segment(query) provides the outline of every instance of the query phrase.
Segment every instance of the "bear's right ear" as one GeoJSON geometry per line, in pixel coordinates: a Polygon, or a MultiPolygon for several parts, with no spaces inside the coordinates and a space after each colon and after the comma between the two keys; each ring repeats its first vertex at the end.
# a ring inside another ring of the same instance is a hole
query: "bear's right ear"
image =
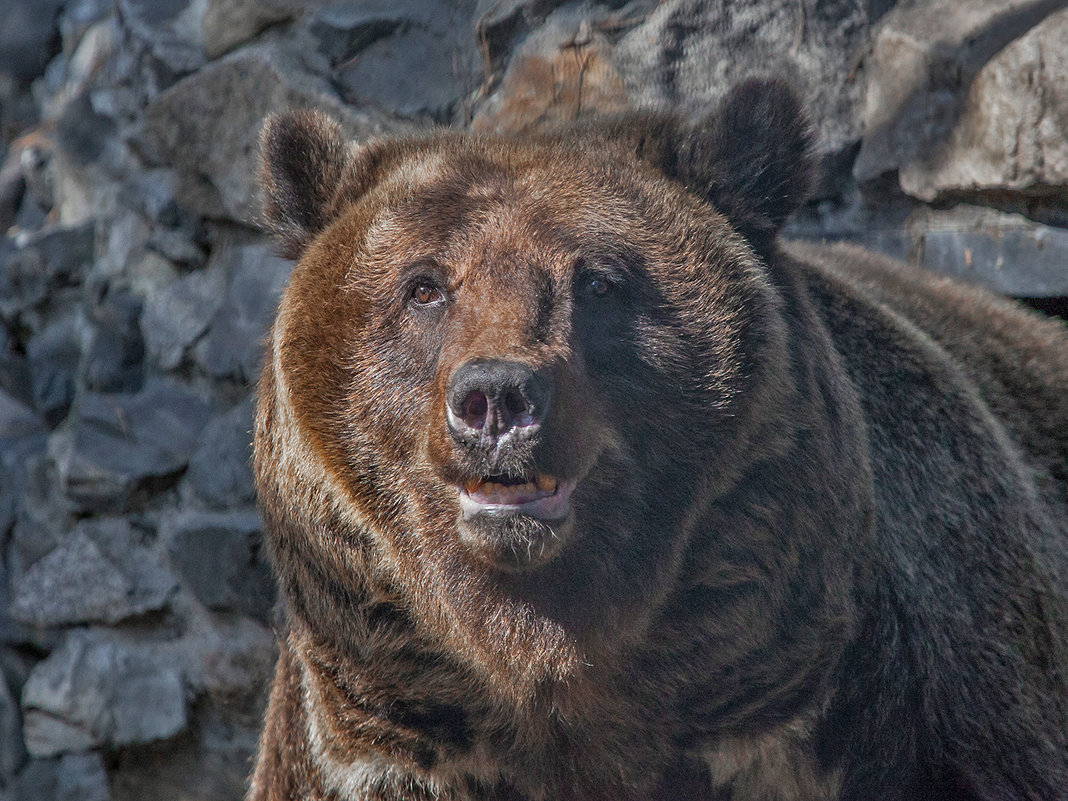
{"type": "Polygon", "coordinates": [[[340,125],[325,114],[311,110],[292,110],[273,115],[266,121],[261,135],[260,180],[264,195],[264,214],[268,226],[281,239],[283,254],[295,258],[331,220],[344,169],[350,157],[340,125]]]}

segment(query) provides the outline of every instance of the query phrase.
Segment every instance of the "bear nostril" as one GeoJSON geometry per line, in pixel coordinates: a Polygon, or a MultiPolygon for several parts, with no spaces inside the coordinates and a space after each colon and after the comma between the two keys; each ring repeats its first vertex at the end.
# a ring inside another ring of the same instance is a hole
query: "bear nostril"
{"type": "Polygon", "coordinates": [[[513,391],[506,394],[504,398],[504,408],[508,417],[515,426],[523,427],[528,426],[533,424],[534,420],[529,404],[525,398],[519,393],[513,391]]]}
{"type": "Polygon", "coordinates": [[[464,401],[462,409],[462,414],[464,422],[470,427],[474,429],[482,429],[485,424],[488,411],[488,397],[482,392],[477,390],[470,393],[464,401]]]}

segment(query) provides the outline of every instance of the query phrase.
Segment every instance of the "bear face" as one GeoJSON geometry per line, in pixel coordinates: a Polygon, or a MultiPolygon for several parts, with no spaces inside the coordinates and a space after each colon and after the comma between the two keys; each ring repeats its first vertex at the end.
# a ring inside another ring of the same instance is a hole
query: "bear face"
{"type": "MultiPolygon", "coordinates": [[[[278,119],[266,134],[268,154],[293,145],[365,180],[373,172],[375,185],[363,195],[354,178],[335,177],[338,198],[326,203],[314,192],[292,193],[317,208],[339,207],[330,220],[276,201],[274,214],[320,228],[295,273],[290,298],[315,293],[314,304],[284,308],[280,364],[299,418],[314,432],[333,475],[352,493],[377,500],[397,496],[425,506],[424,519],[403,525],[442,539],[435,549],[457,549],[456,558],[527,598],[559,604],[558,616],[575,611],[575,593],[606,585],[615,600],[640,587],[661,546],[628,525],[651,505],[670,519],[687,508],[700,482],[727,484],[748,458],[743,452],[755,403],[782,403],[769,376],[785,360],[781,326],[768,312],[776,303],[748,245],[721,216],[633,156],[575,148],[563,154],[559,138],[504,147],[458,133],[407,144],[403,154],[375,144],[342,157],[338,131],[313,116],[278,119]],[[716,452],[730,468],[707,475],[708,454],[716,452]]],[[[285,176],[268,176],[268,187],[285,187],[285,176]]],[[[310,183],[330,181],[325,171],[310,183]]]]}
{"type": "MultiPolygon", "coordinates": [[[[808,128],[794,95],[777,82],[750,82],[734,89],[716,111],[692,124],[667,114],[636,114],[513,139],[442,131],[410,139],[346,143],[337,124],[311,111],[277,116],[264,128],[262,172],[267,222],[297,262],[278,311],[259,391],[255,463],[269,550],[281,585],[288,627],[251,796],[258,799],[334,794],[342,798],[700,798],[717,791],[734,798],[948,797],[952,787],[1017,787],[973,756],[1012,738],[1003,764],[1018,765],[1065,738],[1056,714],[1037,712],[1038,699],[1059,693],[1046,577],[1034,568],[1029,531],[1054,527],[1026,475],[1031,468],[984,405],[997,395],[957,364],[978,361],[900,321],[893,303],[850,284],[817,257],[792,257],[776,244],[777,229],[806,193],[812,172],[808,128]],[[982,725],[950,726],[954,687],[1000,694],[982,725]],[[988,565],[971,587],[937,555],[975,530],[961,557],[988,565]],[[934,437],[900,413],[906,406],[942,410],[951,434],[934,437]],[[992,621],[983,634],[959,640],[961,616],[992,621]],[[909,601],[946,594],[931,616],[909,601]],[[892,742],[903,732],[927,744],[922,752],[892,742]],[[997,465],[997,487],[977,477],[997,465]]],[[[989,312],[1050,358],[1064,337],[982,300],[989,312]]],[[[1049,438],[1041,459],[1058,459],[1066,444],[1049,438]]],[[[1068,383],[1066,370],[1020,380],[1068,383]]],[[[1031,787],[1053,787],[1060,762],[1031,787]]],[[[919,280],[909,292],[939,294],[919,280]]]]}

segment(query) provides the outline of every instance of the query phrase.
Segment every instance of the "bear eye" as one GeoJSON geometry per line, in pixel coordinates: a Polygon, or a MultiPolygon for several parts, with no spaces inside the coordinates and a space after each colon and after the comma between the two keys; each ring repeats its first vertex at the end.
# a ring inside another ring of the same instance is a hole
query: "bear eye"
{"type": "Polygon", "coordinates": [[[598,299],[606,297],[613,292],[616,288],[614,281],[609,277],[598,274],[585,274],[579,279],[577,288],[579,296],[598,299]]]}
{"type": "Polygon", "coordinates": [[[444,302],[445,296],[441,288],[431,281],[425,279],[421,279],[414,284],[410,294],[410,300],[415,304],[421,306],[429,306],[439,304],[444,302]]]}
{"type": "Polygon", "coordinates": [[[587,283],[587,289],[589,293],[595,296],[604,296],[610,291],[611,287],[609,282],[603,277],[596,276],[590,278],[587,283]]]}

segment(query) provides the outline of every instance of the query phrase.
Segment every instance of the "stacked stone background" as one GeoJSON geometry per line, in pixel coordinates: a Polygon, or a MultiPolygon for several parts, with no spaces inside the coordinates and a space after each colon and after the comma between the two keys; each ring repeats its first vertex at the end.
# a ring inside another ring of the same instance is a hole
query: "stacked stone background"
{"type": "Polygon", "coordinates": [[[554,0],[0,0],[0,311],[0,801],[234,800],[242,795],[273,660],[272,587],[262,555],[248,458],[254,385],[263,335],[290,267],[256,228],[255,146],[263,116],[290,105],[324,107],[358,138],[440,124],[506,131],[626,108],[670,105],[698,115],[742,76],[784,72],[800,87],[819,129],[823,177],[813,200],[788,224],[792,236],[852,240],[1063,312],[1068,281],[1068,2],[1004,0],[646,0],[560,3],[554,0]]]}

